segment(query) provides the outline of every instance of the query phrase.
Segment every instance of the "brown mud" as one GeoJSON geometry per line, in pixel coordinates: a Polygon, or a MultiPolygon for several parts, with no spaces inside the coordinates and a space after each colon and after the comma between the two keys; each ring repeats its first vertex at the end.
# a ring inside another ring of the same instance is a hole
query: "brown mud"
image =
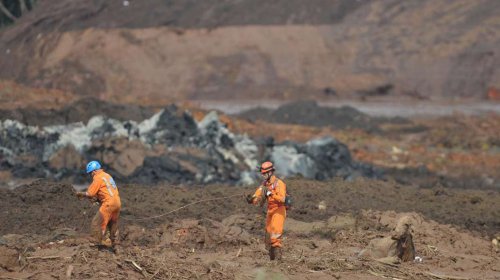
{"type": "Polygon", "coordinates": [[[98,208],[86,201],[75,198],[71,186],[42,180],[11,190],[0,190],[3,200],[0,206],[1,235],[0,240],[0,274],[3,278],[40,279],[64,278],[68,275],[75,279],[95,278],[138,279],[330,279],[381,279],[385,277],[404,279],[438,279],[442,277],[461,277],[467,279],[495,279],[500,273],[499,256],[489,242],[500,230],[500,193],[495,191],[446,189],[440,188],[424,189],[375,180],[359,180],[351,182],[336,180],[321,182],[290,178],[286,183],[296,202],[286,221],[284,259],[282,263],[269,262],[263,244],[263,209],[246,205],[243,193],[250,193],[254,189],[216,185],[205,187],[193,187],[162,185],[147,187],[136,185],[125,185],[120,188],[123,207],[120,226],[122,241],[117,254],[92,248],[87,236],[90,220],[98,208]],[[411,262],[395,266],[356,257],[371,239],[389,234],[399,216],[408,212],[417,220],[414,237],[417,253],[424,261],[420,263],[411,262]],[[140,219],[162,214],[192,202],[208,199],[220,199],[193,205],[156,219],[140,219]],[[223,198],[241,193],[240,197],[223,198]]]}

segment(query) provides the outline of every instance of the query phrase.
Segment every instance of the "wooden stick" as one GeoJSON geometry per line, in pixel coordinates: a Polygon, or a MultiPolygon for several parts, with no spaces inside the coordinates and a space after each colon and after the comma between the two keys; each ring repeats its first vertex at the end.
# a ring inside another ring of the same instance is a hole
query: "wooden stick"
{"type": "Polygon", "coordinates": [[[22,278],[18,278],[6,276],[0,276],[0,279],[13,280],[23,280],[22,278]]]}
{"type": "Polygon", "coordinates": [[[381,261],[377,259],[375,259],[375,261],[381,264],[397,268],[398,267],[400,267],[396,264],[395,264],[387,262],[381,261]]]}
{"type": "Polygon", "coordinates": [[[150,278],[150,279],[154,279],[159,272],[161,271],[161,267],[159,268],[155,271],[155,272],[150,278]]]}
{"type": "Polygon", "coordinates": [[[404,279],[398,278],[391,276],[386,275],[377,273],[371,270],[368,270],[368,274],[369,273],[373,275],[378,277],[391,279],[396,280],[402,280],[404,279]]]}
{"type": "Polygon", "coordinates": [[[128,259],[124,260],[132,264],[134,267],[135,268],[140,272],[143,272],[143,268],[138,265],[135,261],[128,259]]]}
{"type": "Polygon", "coordinates": [[[323,272],[331,270],[331,268],[326,268],[328,269],[318,270],[308,270],[308,272],[314,273],[323,272]]]}
{"type": "Polygon", "coordinates": [[[2,1],[0,1],[0,11],[10,19],[15,22],[17,19],[18,18],[14,17],[12,13],[3,5],[2,1]]]}
{"type": "Polygon", "coordinates": [[[62,258],[62,256],[38,256],[40,257],[36,256],[32,256],[30,257],[26,257],[26,259],[53,259],[62,258]]]}
{"type": "Polygon", "coordinates": [[[455,280],[468,280],[471,278],[466,278],[454,276],[446,275],[440,275],[429,272],[424,272],[427,274],[431,276],[439,279],[443,279],[448,280],[448,279],[455,280]]]}
{"type": "Polygon", "coordinates": [[[20,7],[21,11],[21,16],[24,15],[27,10],[27,8],[26,4],[24,0],[19,0],[20,7]]]}
{"type": "Polygon", "coordinates": [[[73,265],[69,265],[66,272],[66,278],[69,279],[71,278],[73,271],[74,267],[73,265]]]}

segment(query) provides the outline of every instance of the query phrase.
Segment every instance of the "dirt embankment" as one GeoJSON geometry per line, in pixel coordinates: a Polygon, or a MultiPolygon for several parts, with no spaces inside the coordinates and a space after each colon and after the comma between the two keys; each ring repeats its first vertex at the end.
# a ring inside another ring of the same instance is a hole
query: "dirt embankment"
{"type": "Polygon", "coordinates": [[[306,5],[301,1],[280,1],[268,3],[245,0],[223,3],[217,1],[129,2],[129,6],[124,6],[122,1],[59,1],[55,4],[44,2],[13,26],[3,31],[0,42],[0,78],[16,80],[27,84],[67,90],[82,95],[129,101],[140,99],[153,104],[159,100],[203,99],[212,100],[263,98],[290,99],[309,97],[320,99],[357,94],[365,96],[401,94],[418,98],[485,98],[490,87],[500,87],[497,67],[500,56],[495,52],[500,36],[495,30],[500,20],[498,3],[494,1],[386,1],[315,1],[306,5]],[[151,17],[152,11],[161,15],[151,17]]]}
{"type": "Polygon", "coordinates": [[[424,190],[380,181],[324,182],[291,179],[286,181],[295,201],[294,209],[290,211],[285,225],[284,260],[280,263],[269,262],[262,240],[264,216],[261,209],[246,204],[242,196],[197,204],[157,219],[140,221],[135,219],[157,215],[198,200],[219,198],[254,190],[227,186],[186,187],[162,185],[148,188],[136,185],[119,186],[122,202],[121,230],[122,242],[116,255],[90,246],[85,234],[91,218],[98,208],[85,201],[80,201],[72,195],[71,186],[45,181],[38,181],[12,191],[0,190],[4,202],[0,206],[0,275],[10,278],[71,277],[75,279],[102,278],[152,279],[179,278],[224,279],[272,278],[305,279],[312,277],[316,279],[360,279],[397,278],[434,280],[443,278],[494,279],[500,270],[498,256],[488,239],[500,230],[498,206],[500,197],[498,192],[445,190],[439,189],[424,190]],[[399,218],[406,215],[412,217],[414,223],[412,228],[417,254],[423,261],[390,266],[367,258],[358,258],[358,254],[367,246],[370,240],[389,235],[399,218]],[[407,214],[384,210],[411,211],[407,214]],[[362,209],[379,209],[385,211],[367,210],[362,209]]]}

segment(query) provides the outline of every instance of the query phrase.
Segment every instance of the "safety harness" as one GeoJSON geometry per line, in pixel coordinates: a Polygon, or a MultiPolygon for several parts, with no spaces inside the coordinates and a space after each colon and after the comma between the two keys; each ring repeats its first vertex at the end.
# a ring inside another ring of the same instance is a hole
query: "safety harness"
{"type": "MultiPolygon", "coordinates": [[[[260,206],[263,206],[266,200],[267,200],[265,194],[266,196],[267,189],[265,185],[265,180],[261,185],[261,190],[262,198],[260,201],[260,206]]],[[[290,195],[289,194],[288,189],[285,195],[284,207],[285,206],[287,210],[290,210],[292,206],[292,199],[290,195]]],[[[276,179],[272,185],[270,190],[274,190],[276,188],[279,178],[276,177],[276,179]]]]}

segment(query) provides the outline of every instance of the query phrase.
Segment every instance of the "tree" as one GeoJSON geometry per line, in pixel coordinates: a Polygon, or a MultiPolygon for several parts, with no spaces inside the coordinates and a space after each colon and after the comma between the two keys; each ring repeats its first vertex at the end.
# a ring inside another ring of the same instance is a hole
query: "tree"
{"type": "Polygon", "coordinates": [[[33,9],[34,3],[35,5],[36,0],[0,0],[0,27],[10,24],[14,23],[15,21],[26,13],[33,9]]]}

